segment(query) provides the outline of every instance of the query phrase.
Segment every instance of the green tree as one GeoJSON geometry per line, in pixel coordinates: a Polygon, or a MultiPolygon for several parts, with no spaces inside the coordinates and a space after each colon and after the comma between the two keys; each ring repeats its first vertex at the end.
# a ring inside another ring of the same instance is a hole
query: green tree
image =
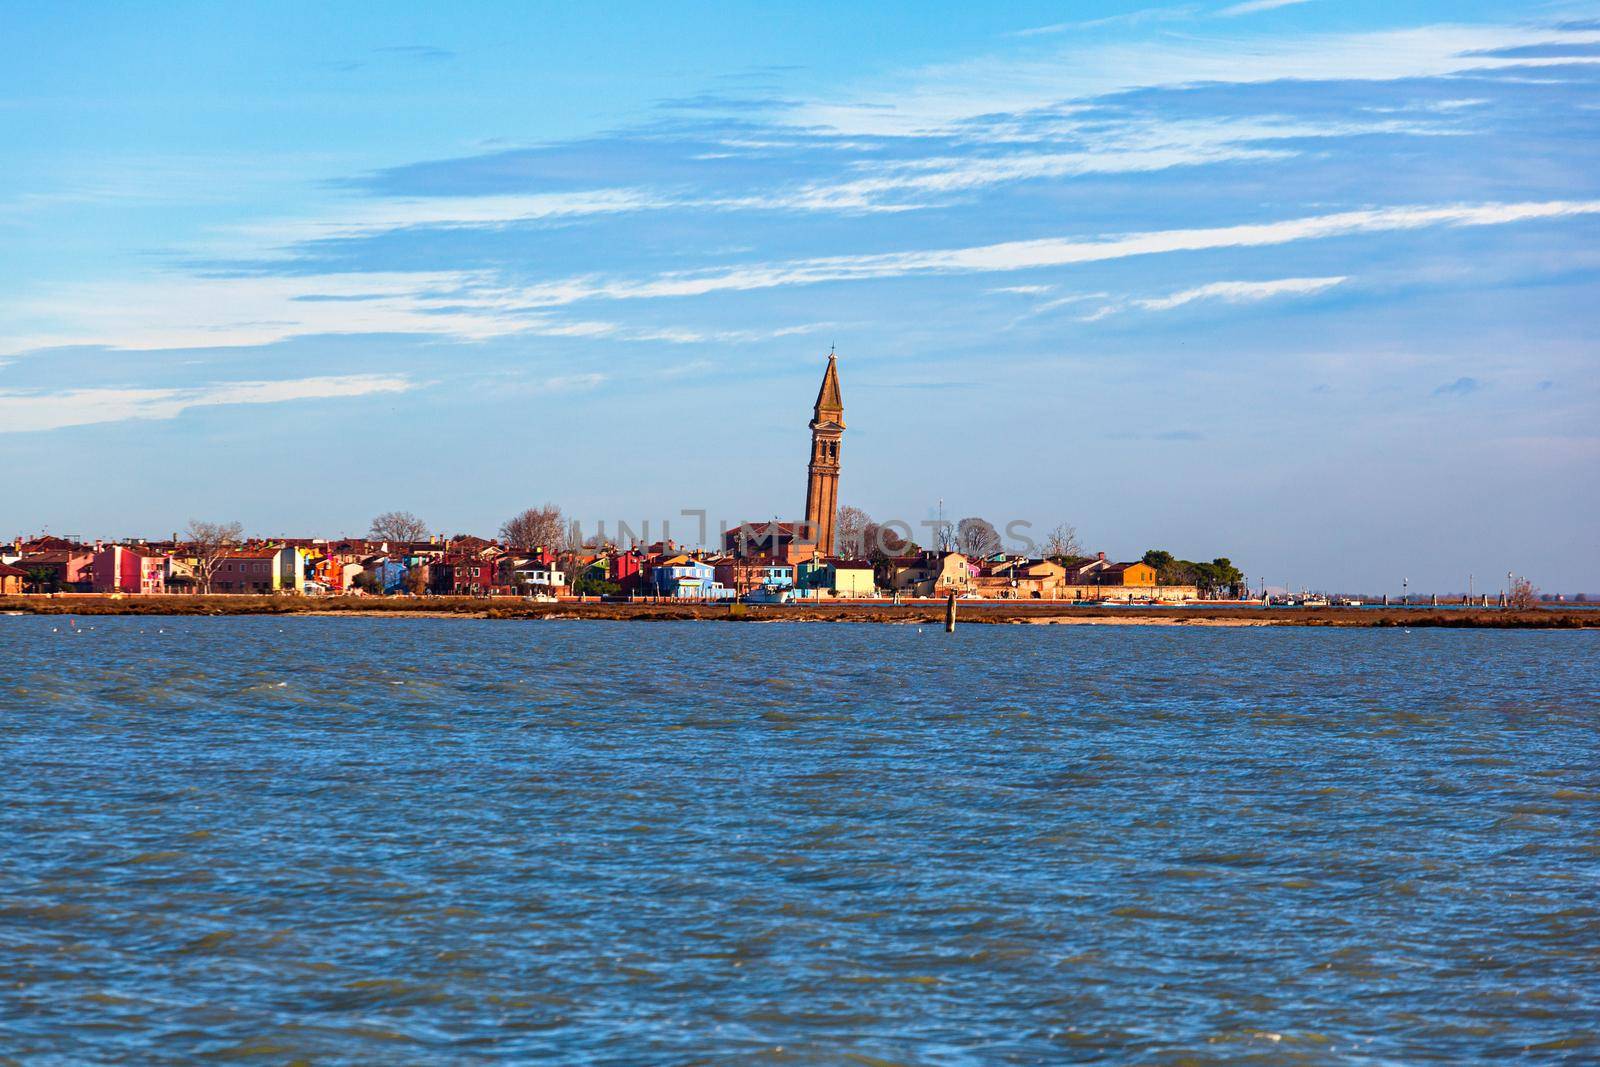
{"type": "Polygon", "coordinates": [[[1233,596],[1237,596],[1242,592],[1245,580],[1243,572],[1231,563],[1227,557],[1216,557],[1210,565],[1213,589],[1226,590],[1233,596]]]}
{"type": "Polygon", "coordinates": [[[618,595],[622,591],[619,583],[608,580],[597,574],[584,574],[575,581],[572,587],[574,594],[586,596],[601,596],[618,595]]]}
{"type": "Polygon", "coordinates": [[[1175,559],[1171,553],[1164,550],[1150,549],[1145,552],[1142,558],[1143,562],[1156,569],[1158,573],[1171,566],[1175,559]]]}
{"type": "Polygon", "coordinates": [[[37,593],[54,593],[60,591],[60,574],[54,568],[43,566],[25,567],[26,577],[25,581],[31,591],[37,593]]]}

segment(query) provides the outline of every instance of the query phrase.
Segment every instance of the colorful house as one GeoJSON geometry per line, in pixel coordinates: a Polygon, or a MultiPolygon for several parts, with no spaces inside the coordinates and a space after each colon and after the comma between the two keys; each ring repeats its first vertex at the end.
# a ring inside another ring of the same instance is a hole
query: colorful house
{"type": "Polygon", "coordinates": [[[451,553],[429,566],[428,590],[435,595],[478,596],[504,591],[506,587],[502,579],[500,558],[477,551],[466,553],[451,553]]]}
{"type": "Polygon", "coordinates": [[[812,559],[818,554],[816,540],[817,531],[808,527],[806,523],[774,522],[747,522],[725,531],[723,535],[723,551],[742,557],[768,557],[792,565],[812,559]]]}
{"type": "Polygon", "coordinates": [[[1018,557],[1007,557],[983,563],[973,581],[974,591],[983,597],[997,599],[1059,599],[1066,595],[1064,583],[1066,568],[1053,560],[1018,557]]]}
{"type": "Polygon", "coordinates": [[[874,566],[867,560],[846,560],[831,558],[826,561],[825,575],[833,594],[840,597],[871,597],[877,594],[874,566]]]}
{"type": "Polygon", "coordinates": [[[655,595],[677,599],[732,599],[735,592],[716,580],[714,567],[708,562],[684,555],[665,557],[650,570],[651,590],[655,595]]]}
{"type": "Polygon", "coordinates": [[[238,549],[222,554],[212,575],[211,590],[220,593],[246,593],[303,592],[305,583],[304,558],[298,548],[285,546],[238,549]]]}
{"type": "Polygon", "coordinates": [[[623,593],[630,594],[647,590],[641,589],[644,585],[645,556],[635,548],[614,556],[611,560],[611,580],[618,582],[623,593]]]}
{"type": "Polygon", "coordinates": [[[973,590],[972,569],[966,556],[956,552],[935,552],[929,551],[910,556],[896,557],[879,565],[879,584],[898,593],[914,596],[945,596],[953,592],[961,595],[973,590]]]}
{"type": "Polygon", "coordinates": [[[361,572],[372,575],[381,593],[385,595],[394,595],[407,591],[408,568],[400,562],[385,556],[371,556],[361,562],[361,572]]]}
{"type": "Polygon", "coordinates": [[[81,547],[28,552],[25,544],[23,553],[13,565],[28,574],[32,583],[38,592],[88,592],[92,590],[92,571],[94,556],[92,549],[81,547]]]}
{"type": "Polygon", "coordinates": [[[1097,584],[1128,587],[1154,587],[1157,583],[1157,573],[1155,567],[1141,561],[1134,561],[1110,565],[1095,575],[1097,584]]]}
{"type": "Polygon", "coordinates": [[[772,592],[795,588],[795,567],[771,557],[748,557],[724,556],[707,562],[712,564],[716,580],[739,596],[760,590],[772,592]]]}
{"type": "Polygon", "coordinates": [[[1098,581],[1096,576],[1111,566],[1107,560],[1104,552],[1099,552],[1095,558],[1078,560],[1065,564],[1066,570],[1064,581],[1067,585],[1083,585],[1094,584],[1098,581]]]}
{"type": "Polygon", "coordinates": [[[142,594],[158,594],[166,591],[169,572],[168,557],[119,545],[98,546],[93,558],[93,591],[97,593],[142,594]]]}
{"type": "Polygon", "coordinates": [[[557,595],[565,590],[568,575],[553,562],[535,557],[513,561],[511,571],[512,583],[519,592],[530,594],[557,595]]]}
{"type": "Polygon", "coordinates": [[[16,595],[24,592],[28,573],[16,567],[5,564],[0,564],[0,595],[16,595]]]}

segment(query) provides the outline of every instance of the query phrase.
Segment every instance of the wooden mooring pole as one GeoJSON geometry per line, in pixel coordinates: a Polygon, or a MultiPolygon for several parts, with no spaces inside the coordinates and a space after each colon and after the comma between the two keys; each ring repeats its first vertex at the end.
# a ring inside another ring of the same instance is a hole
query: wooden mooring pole
{"type": "Polygon", "coordinates": [[[952,592],[948,595],[946,611],[945,627],[946,633],[953,633],[956,625],[956,615],[957,611],[956,602],[956,594],[952,592]]]}

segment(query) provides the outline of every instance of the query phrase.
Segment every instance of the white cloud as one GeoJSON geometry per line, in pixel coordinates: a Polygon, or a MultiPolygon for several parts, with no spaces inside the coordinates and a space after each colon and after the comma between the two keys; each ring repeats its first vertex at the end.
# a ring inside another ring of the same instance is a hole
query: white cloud
{"type": "Polygon", "coordinates": [[[618,188],[551,194],[422,197],[386,197],[355,202],[342,200],[328,205],[316,216],[265,221],[235,228],[224,233],[244,238],[252,247],[261,244],[288,245],[311,240],[357,237],[414,227],[486,227],[521,222],[627,212],[676,206],[678,201],[656,197],[642,190],[618,188]]]}
{"type": "Polygon", "coordinates": [[[306,378],[290,380],[217,383],[189,389],[90,388],[47,393],[0,392],[0,432],[34,432],[116,421],[172,419],[192,408],[223,405],[279,403],[298,400],[344,398],[406,391],[413,387],[410,380],[401,376],[356,375],[306,378]]]}
{"type": "Polygon", "coordinates": [[[1290,278],[1256,282],[1242,281],[1215,282],[1191,288],[1163,297],[1131,300],[1104,306],[1084,317],[1082,321],[1096,321],[1123,310],[1134,308],[1153,311],[1165,311],[1198,301],[1217,300],[1235,304],[1259,301],[1286,295],[1311,295],[1341,284],[1349,278],[1343,276],[1326,277],[1290,278]]]}
{"type": "Polygon", "coordinates": [[[818,258],[718,270],[668,273],[643,281],[602,281],[580,277],[524,289],[521,298],[533,306],[555,306],[587,299],[628,299],[699,296],[711,293],[916,275],[993,273],[1090,263],[1147,255],[1232,248],[1268,247],[1306,240],[1447,226],[1487,226],[1600,214],[1600,200],[1386,208],[1225,227],[1148,232],[1097,239],[1049,238],[950,249],[818,258]]]}
{"type": "Polygon", "coordinates": [[[17,318],[30,324],[11,336],[0,336],[0,351],[22,351],[70,345],[96,345],[129,350],[196,349],[266,345],[305,335],[384,334],[432,335],[471,342],[516,335],[608,339],[673,344],[746,343],[811,332],[816,324],[791,325],[764,330],[705,330],[671,326],[643,327],[591,319],[558,317],[551,308],[586,296],[582,278],[556,287],[573,298],[549,299],[547,288],[532,302],[524,290],[506,286],[488,272],[421,272],[216,278],[159,273],[131,281],[67,286],[32,300],[15,301],[17,318]]]}
{"type": "Polygon", "coordinates": [[[30,301],[17,301],[14,309],[33,329],[0,340],[0,352],[66,345],[101,345],[131,349],[199,348],[267,344],[307,334],[406,333],[475,340],[512,335],[598,337],[662,343],[745,342],[811,331],[815,324],[792,325],[767,331],[713,331],[664,327],[628,327],[612,322],[557,317],[555,309],[583,301],[698,297],[705,294],[907,276],[1003,273],[1191,251],[1275,246],[1299,241],[1447,226],[1487,226],[1600,214],[1600,200],[1384,208],[1224,227],[1158,231],[1095,238],[1055,237],[967,247],[818,258],[661,274],[641,279],[577,276],[529,286],[507,286],[489,272],[382,273],[295,277],[198,278],[181,275],[154,275],[135,282],[69,287],[30,301]]]}
{"type": "Polygon", "coordinates": [[[538,384],[537,390],[543,392],[561,392],[584,391],[596,388],[603,384],[608,376],[602,373],[585,373],[581,374],[551,377],[538,384]]]}
{"type": "Polygon", "coordinates": [[[1033,111],[1128,90],[1215,82],[1233,84],[1288,80],[1387,80],[1444,76],[1469,70],[1600,62],[1597,56],[1546,58],[1510,57],[1483,54],[1506,48],[1555,42],[1573,44],[1600,42],[1600,32],[1517,26],[1443,24],[1363,33],[1165,37],[1121,43],[1070,44],[1034,58],[997,54],[895,74],[892,79],[841,87],[831,98],[819,100],[785,114],[788,121],[859,135],[896,135],[964,129],[961,124],[976,117],[1033,111]]]}
{"type": "Polygon", "coordinates": [[[1413,120],[1394,119],[1363,122],[1300,122],[1277,118],[1123,121],[1110,126],[1102,116],[1085,119],[1065,115],[1051,122],[997,122],[986,125],[980,140],[994,142],[1070,137],[1085,144],[1079,151],[989,153],[964,157],[939,156],[860,167],[866,176],[843,181],[812,183],[796,191],[729,203],[725,206],[772,207],[811,210],[895,209],[924,206],[942,197],[1011,182],[1065,178],[1095,174],[1147,173],[1179,167],[1280,160],[1299,155],[1299,151],[1265,146],[1264,142],[1383,134],[1446,135],[1458,132],[1454,127],[1413,120]]]}
{"type": "Polygon", "coordinates": [[[1246,0],[1246,2],[1237,3],[1221,10],[1217,14],[1222,17],[1234,17],[1296,5],[1308,2],[1308,0],[1246,0]]]}
{"type": "MultiPolygon", "coordinates": [[[[25,324],[16,335],[0,338],[0,350],[18,351],[61,344],[102,345],[132,349],[164,349],[271,344],[299,334],[416,333],[478,339],[514,331],[505,318],[516,316],[504,301],[484,296],[484,278],[467,272],[369,273],[293,277],[202,277],[158,271],[133,280],[65,286],[33,299],[14,300],[12,321],[25,324]]],[[[526,329],[536,324],[523,319],[518,325],[526,329]]]]}

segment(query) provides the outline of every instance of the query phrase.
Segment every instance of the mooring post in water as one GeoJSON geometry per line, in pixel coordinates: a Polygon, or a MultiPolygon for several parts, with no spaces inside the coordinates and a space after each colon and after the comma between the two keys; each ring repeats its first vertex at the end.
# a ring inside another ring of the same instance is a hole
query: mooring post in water
{"type": "Polygon", "coordinates": [[[956,625],[956,594],[952,592],[948,595],[946,611],[945,628],[947,633],[953,633],[956,625]]]}
{"type": "Polygon", "coordinates": [[[1438,597],[1437,593],[1433,593],[1431,597],[1431,606],[1436,607],[1438,606],[1438,597]]]}
{"type": "Polygon", "coordinates": [[[1382,605],[1385,607],[1389,606],[1389,597],[1387,593],[1384,593],[1382,599],[1382,605]]]}

